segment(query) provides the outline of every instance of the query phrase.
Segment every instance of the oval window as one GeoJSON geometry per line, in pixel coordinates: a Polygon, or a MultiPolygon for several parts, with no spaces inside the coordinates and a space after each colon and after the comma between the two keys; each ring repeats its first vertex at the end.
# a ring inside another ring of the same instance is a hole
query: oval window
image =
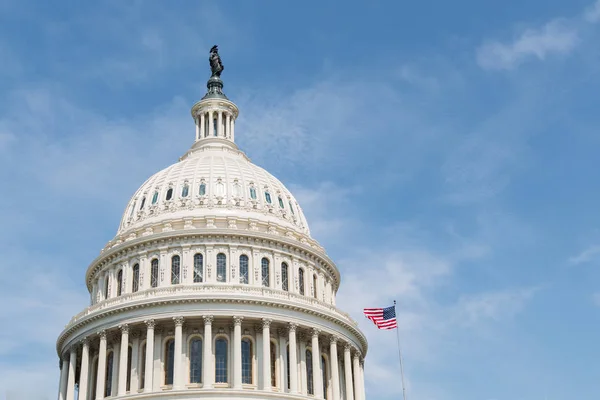
{"type": "Polygon", "coordinates": [[[166,195],[166,200],[171,200],[173,195],[173,189],[171,188],[169,188],[166,195]]]}
{"type": "Polygon", "coordinates": [[[143,197],[141,202],[140,209],[141,210],[143,209],[145,204],[146,198],[147,197],[143,197]]]}
{"type": "Polygon", "coordinates": [[[283,209],[284,208],[284,204],[282,199],[280,196],[278,199],[280,207],[281,208],[283,209]]]}
{"type": "Polygon", "coordinates": [[[159,194],[158,191],[155,191],[155,192],[152,199],[152,204],[156,204],[156,203],[158,199],[159,194]]]}

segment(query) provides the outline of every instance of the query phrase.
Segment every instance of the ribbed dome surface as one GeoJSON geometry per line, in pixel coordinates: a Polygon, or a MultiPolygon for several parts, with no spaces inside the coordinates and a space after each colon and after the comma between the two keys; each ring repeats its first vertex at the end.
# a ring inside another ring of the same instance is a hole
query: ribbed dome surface
{"type": "Polygon", "coordinates": [[[262,168],[253,164],[244,153],[230,146],[207,146],[191,150],[178,162],[153,175],[137,190],[127,206],[118,231],[118,235],[123,235],[147,226],[178,219],[207,217],[234,217],[238,219],[253,219],[278,225],[306,235],[310,234],[305,218],[299,205],[289,190],[277,179],[262,168]]]}

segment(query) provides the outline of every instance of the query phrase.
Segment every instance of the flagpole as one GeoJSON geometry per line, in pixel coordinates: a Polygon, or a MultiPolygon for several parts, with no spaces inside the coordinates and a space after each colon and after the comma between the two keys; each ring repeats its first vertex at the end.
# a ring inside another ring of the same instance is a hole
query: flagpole
{"type": "MultiPolygon", "coordinates": [[[[401,380],[402,386],[403,400],[406,400],[405,381],[404,376],[403,363],[401,350],[400,341],[399,327],[396,327],[397,335],[398,352],[401,372],[401,380]]],[[[396,308],[396,300],[394,300],[394,309],[396,314],[396,318],[398,316],[396,308]]]]}

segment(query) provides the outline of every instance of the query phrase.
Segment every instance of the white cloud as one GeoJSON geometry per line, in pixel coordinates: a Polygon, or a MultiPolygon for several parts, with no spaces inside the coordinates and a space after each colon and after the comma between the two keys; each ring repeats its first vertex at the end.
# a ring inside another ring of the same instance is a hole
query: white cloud
{"type": "Polygon", "coordinates": [[[571,265],[577,265],[587,263],[596,259],[600,254],[600,245],[592,245],[584,250],[578,254],[573,256],[568,259],[568,263],[571,265]]]}
{"type": "Polygon", "coordinates": [[[599,0],[585,10],[584,15],[584,19],[589,22],[591,23],[595,23],[599,21],[600,21],[600,0],[599,0]]]}
{"type": "Polygon", "coordinates": [[[485,69],[496,70],[510,70],[515,68],[520,64],[531,58],[536,58],[540,60],[544,60],[551,55],[565,54],[570,52],[576,45],[578,41],[578,33],[576,28],[566,21],[561,19],[557,19],[549,22],[539,29],[527,29],[511,42],[507,43],[503,43],[495,41],[489,42],[484,44],[477,49],[477,61],[480,66],[485,69]]]}

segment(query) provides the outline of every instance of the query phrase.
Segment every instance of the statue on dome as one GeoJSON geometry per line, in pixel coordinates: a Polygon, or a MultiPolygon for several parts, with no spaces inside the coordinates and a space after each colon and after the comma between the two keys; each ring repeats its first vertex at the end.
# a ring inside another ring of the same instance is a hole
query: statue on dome
{"type": "Polygon", "coordinates": [[[212,75],[211,77],[215,76],[220,77],[221,74],[224,69],[221,59],[218,53],[218,47],[219,46],[215,45],[211,48],[210,52],[209,59],[212,75]]]}

